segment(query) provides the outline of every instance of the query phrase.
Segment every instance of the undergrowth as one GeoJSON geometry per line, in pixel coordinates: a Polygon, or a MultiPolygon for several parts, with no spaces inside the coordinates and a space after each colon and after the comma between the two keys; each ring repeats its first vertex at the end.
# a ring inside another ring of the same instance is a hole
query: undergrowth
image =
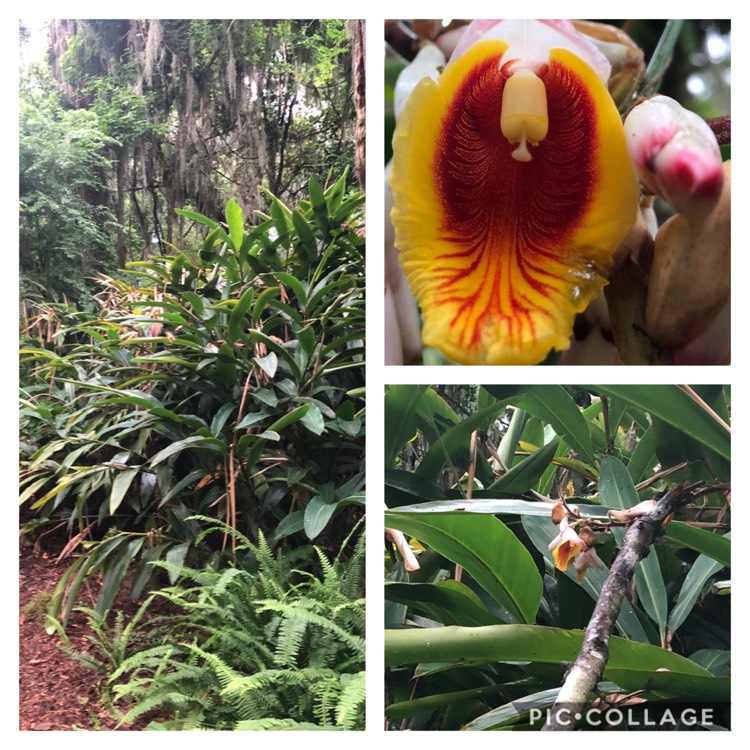
{"type": "MultiPolygon", "coordinates": [[[[220,530],[235,537],[242,564],[219,569],[179,566],[163,561],[152,563],[178,576],[177,584],[153,593],[149,600],[163,596],[178,610],[160,642],[125,655],[136,640],[132,637],[145,608],[140,609],[132,628],[119,622],[113,626],[118,648],[102,650],[103,658],[89,658],[92,668],[111,667],[108,685],[121,724],[129,724],[154,709],[172,718],[149,724],[148,729],[193,729],[232,730],[302,729],[353,730],[364,729],[365,670],[364,537],[357,524],[351,536],[357,536],[353,554],[344,562],[341,557],[349,539],[333,561],[316,547],[317,572],[296,568],[298,553],[273,553],[262,534],[256,546],[236,530],[220,524],[204,532],[220,530]]],[[[98,642],[103,640],[97,621],[98,642]]]]}

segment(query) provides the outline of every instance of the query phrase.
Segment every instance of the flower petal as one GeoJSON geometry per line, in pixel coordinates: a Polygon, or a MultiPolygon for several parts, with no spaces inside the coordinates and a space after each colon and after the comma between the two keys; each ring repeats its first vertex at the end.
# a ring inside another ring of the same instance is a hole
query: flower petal
{"type": "Polygon", "coordinates": [[[479,41],[450,63],[437,82],[426,78],[416,87],[398,123],[394,141],[394,160],[391,181],[394,203],[392,217],[404,272],[423,311],[423,343],[439,348],[454,361],[467,364],[533,364],[542,360],[551,349],[568,349],[573,319],[602,290],[614,251],[636,219],[638,196],[637,182],[627,154],[621,121],[603,82],[588,64],[567,49],[551,49],[547,63],[532,71],[516,59],[506,60],[507,41],[491,39],[479,41]],[[509,81],[514,82],[514,92],[504,97],[509,81]],[[547,110],[541,112],[540,84],[547,110]]]}
{"type": "Polygon", "coordinates": [[[584,544],[581,539],[576,540],[565,540],[552,551],[553,558],[556,568],[562,571],[566,571],[570,563],[584,548],[584,544]]]}

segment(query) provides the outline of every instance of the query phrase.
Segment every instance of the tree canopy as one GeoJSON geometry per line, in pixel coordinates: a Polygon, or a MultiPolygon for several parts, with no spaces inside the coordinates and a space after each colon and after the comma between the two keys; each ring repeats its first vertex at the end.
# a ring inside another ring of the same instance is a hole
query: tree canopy
{"type": "Polygon", "coordinates": [[[351,43],[343,20],[177,20],[50,20],[47,61],[27,66],[22,78],[20,118],[21,171],[20,178],[22,295],[33,291],[28,282],[37,282],[48,296],[86,302],[85,276],[115,268],[182,244],[195,225],[174,209],[187,208],[218,219],[232,197],[249,217],[267,204],[266,192],[292,202],[304,198],[309,175],[338,175],[353,165],[355,116],[352,95],[351,43]]]}

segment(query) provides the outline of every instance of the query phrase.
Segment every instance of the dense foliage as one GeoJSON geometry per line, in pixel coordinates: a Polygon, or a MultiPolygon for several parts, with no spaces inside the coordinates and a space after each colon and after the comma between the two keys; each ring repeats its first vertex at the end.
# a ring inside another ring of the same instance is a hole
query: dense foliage
{"type": "Polygon", "coordinates": [[[190,208],[216,220],[231,197],[249,215],[264,207],[263,189],[294,205],[305,195],[309,174],[340,174],[354,166],[354,131],[356,119],[352,95],[351,44],[343,21],[177,20],[57,20],[48,22],[48,63],[31,63],[24,72],[20,94],[21,174],[21,271],[24,296],[35,283],[42,286],[47,297],[89,304],[84,278],[101,271],[112,274],[129,260],[146,259],[186,243],[193,223],[176,209],[190,208]]]}
{"type": "Polygon", "coordinates": [[[209,228],[201,248],[131,264],[126,282],[100,276],[97,314],[62,305],[28,305],[22,352],[22,506],[30,512],[26,529],[65,522],[71,538],[66,554],[82,546],[87,553],[77,558],[64,578],[54,605],[66,619],[82,581],[92,571],[105,575],[97,610],[107,612],[132,560],[139,562],[131,593],[137,598],[151,577],[153,560],[164,559],[177,564],[233,543],[230,537],[212,539],[213,545],[199,545],[202,525],[189,517],[197,514],[219,518],[257,542],[262,531],[273,545],[313,540],[333,554],[364,504],[364,249],[360,192],[346,193],[344,176],[324,189],[311,177],[309,199],[293,210],[274,197],[270,214],[248,232],[239,205],[229,201],[225,226],[192,211],[183,214],[209,228]]]}
{"type": "Polygon", "coordinates": [[[95,635],[91,651],[72,655],[108,675],[106,693],[125,724],[156,709],[175,717],[168,721],[151,722],[148,729],[363,729],[365,684],[364,657],[364,536],[360,534],[345,563],[340,554],[332,562],[317,548],[321,572],[318,577],[295,567],[309,550],[301,549],[274,555],[261,533],[258,546],[225,526],[245,555],[241,566],[195,569],[163,562],[159,565],[179,577],[181,584],[165,588],[149,598],[131,621],[108,634],[95,611],[87,610],[95,635]],[[178,613],[174,616],[146,619],[153,598],[167,599],[178,613]]]}
{"type": "Polygon", "coordinates": [[[642,716],[685,705],[712,705],[715,726],[728,727],[730,657],[729,564],[730,398],[728,386],[529,386],[439,387],[393,385],[386,389],[386,526],[409,536],[420,567],[408,573],[402,558],[393,548],[386,558],[386,712],[392,729],[539,729],[530,720],[531,709],[548,709],[555,702],[567,664],[575,660],[586,627],[607,575],[607,567],[580,570],[559,565],[549,546],[560,532],[551,518],[555,501],[561,498],[586,518],[605,518],[594,547],[606,567],[614,560],[625,528],[609,525],[610,512],[621,512],[687,482],[706,488],[707,494],[685,507],[664,528],[664,536],[637,567],[632,594],[619,611],[605,676],[598,686],[602,704],[632,708],[642,716]]]}

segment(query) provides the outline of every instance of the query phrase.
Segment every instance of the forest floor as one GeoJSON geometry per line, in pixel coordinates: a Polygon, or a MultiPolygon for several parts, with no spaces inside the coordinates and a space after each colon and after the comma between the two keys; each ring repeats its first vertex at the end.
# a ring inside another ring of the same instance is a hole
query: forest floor
{"type": "MultiPolygon", "coordinates": [[[[65,541],[52,540],[45,544],[24,546],[20,551],[19,590],[19,730],[140,730],[157,716],[149,714],[131,726],[120,726],[102,701],[101,685],[107,678],[69,657],[60,648],[61,638],[56,634],[48,635],[45,629],[45,611],[51,595],[71,561],[55,562],[65,541]]],[[[85,614],[74,612],[70,617],[67,631],[72,647],[79,652],[88,652],[91,645],[85,614]]],[[[81,588],[78,604],[93,608],[101,581],[91,577],[81,588]]],[[[135,613],[139,603],[131,602],[128,593],[129,586],[124,585],[112,609],[123,612],[126,618],[135,613]]]]}

